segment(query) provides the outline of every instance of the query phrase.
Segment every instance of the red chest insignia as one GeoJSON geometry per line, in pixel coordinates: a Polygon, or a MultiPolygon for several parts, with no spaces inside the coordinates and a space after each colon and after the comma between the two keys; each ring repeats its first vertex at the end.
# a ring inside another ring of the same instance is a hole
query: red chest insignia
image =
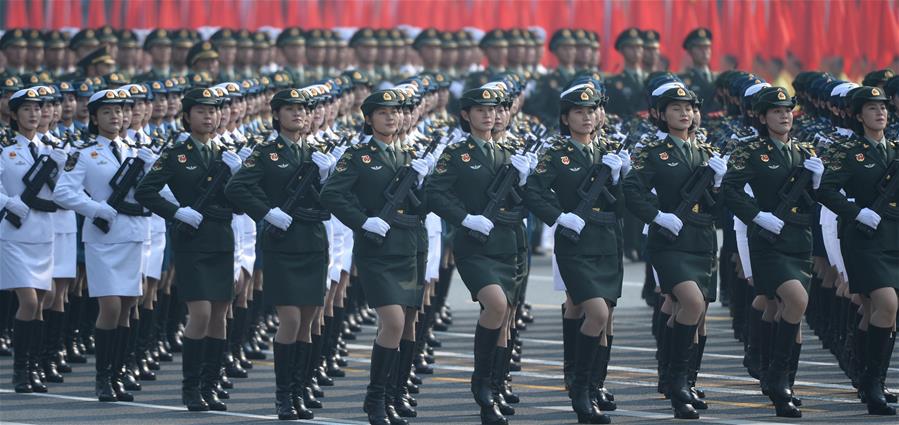
{"type": "Polygon", "coordinates": [[[362,162],[366,164],[370,163],[371,161],[371,157],[368,155],[362,155],[361,158],[362,162]]]}
{"type": "Polygon", "coordinates": [[[669,158],[669,156],[667,152],[662,152],[659,154],[659,158],[664,161],[667,161],[669,158]]]}
{"type": "Polygon", "coordinates": [[[562,156],[560,159],[562,164],[565,165],[569,165],[570,163],[570,159],[566,156],[562,156]]]}
{"type": "Polygon", "coordinates": [[[269,158],[270,156],[271,161],[278,161],[279,158],[278,154],[273,152],[274,153],[270,153],[269,158]]]}
{"type": "Polygon", "coordinates": [[[761,156],[760,154],[760,160],[763,162],[769,162],[770,157],[766,154],[762,154],[761,156]]]}
{"type": "Polygon", "coordinates": [[[93,158],[96,158],[98,156],[98,152],[96,151],[92,151],[90,155],[92,159],[93,158]]]}
{"type": "Polygon", "coordinates": [[[187,158],[185,154],[179,154],[177,158],[178,162],[181,163],[185,163],[187,162],[187,158]]]}
{"type": "Polygon", "coordinates": [[[9,157],[12,158],[16,158],[17,156],[16,152],[12,151],[9,152],[9,157]]]}
{"type": "Polygon", "coordinates": [[[460,157],[463,162],[469,162],[471,158],[469,154],[467,153],[463,153],[460,157]]]}
{"type": "Polygon", "coordinates": [[[863,162],[865,161],[865,157],[863,153],[859,153],[855,155],[856,160],[859,162],[863,162]]]}

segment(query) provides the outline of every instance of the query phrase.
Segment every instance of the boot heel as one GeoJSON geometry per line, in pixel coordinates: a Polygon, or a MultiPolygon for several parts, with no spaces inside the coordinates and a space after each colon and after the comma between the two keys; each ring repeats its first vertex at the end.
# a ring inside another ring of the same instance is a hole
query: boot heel
{"type": "Polygon", "coordinates": [[[497,409],[495,405],[493,406],[485,407],[481,407],[480,412],[481,425],[508,425],[508,419],[503,416],[497,409]]]}
{"type": "Polygon", "coordinates": [[[776,417],[798,418],[802,418],[802,414],[800,410],[790,401],[786,402],[775,402],[776,417]]]}

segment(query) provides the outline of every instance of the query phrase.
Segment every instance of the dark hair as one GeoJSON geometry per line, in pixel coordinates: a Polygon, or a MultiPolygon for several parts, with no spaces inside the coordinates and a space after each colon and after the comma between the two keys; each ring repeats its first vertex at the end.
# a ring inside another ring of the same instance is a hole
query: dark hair
{"type": "MultiPolygon", "coordinates": [[[[884,103],[887,107],[890,102],[879,100],[869,100],[862,103],[858,108],[854,107],[854,106],[850,108],[850,113],[846,120],[846,126],[858,135],[860,136],[864,136],[864,126],[863,122],[858,119],[858,115],[861,114],[865,104],[872,102],[884,103]]],[[[889,121],[889,116],[887,118],[889,121]]]]}
{"type": "Polygon", "coordinates": [[[459,114],[459,120],[458,120],[460,128],[464,131],[470,133],[471,131],[470,125],[469,121],[463,118],[462,115],[462,111],[468,112],[471,108],[473,105],[460,109],[459,114]]]}

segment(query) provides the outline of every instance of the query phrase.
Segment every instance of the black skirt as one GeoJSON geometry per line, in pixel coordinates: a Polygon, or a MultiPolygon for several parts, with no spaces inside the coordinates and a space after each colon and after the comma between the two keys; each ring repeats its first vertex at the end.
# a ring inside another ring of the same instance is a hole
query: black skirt
{"type": "Polygon", "coordinates": [[[324,252],[289,253],[272,251],[265,251],[266,260],[263,264],[264,280],[264,298],[269,305],[316,306],[323,306],[327,288],[328,254],[324,252]]]}

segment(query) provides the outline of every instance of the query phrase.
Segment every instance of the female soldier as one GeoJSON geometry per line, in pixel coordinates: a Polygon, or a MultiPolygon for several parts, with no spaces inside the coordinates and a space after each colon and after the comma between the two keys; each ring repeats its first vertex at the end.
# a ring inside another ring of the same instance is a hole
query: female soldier
{"type": "Polygon", "coordinates": [[[114,190],[109,183],[125,159],[138,154],[120,138],[123,124],[123,105],[130,100],[125,90],[101,90],[89,99],[90,124],[87,130],[97,138],[81,146],[75,156],[67,163],[54,192],[54,200],[64,207],[75,211],[85,217],[82,231],[89,296],[98,298],[99,310],[95,330],[95,340],[97,360],[95,390],[99,401],[133,401],[133,395],[125,391],[122,381],[122,366],[126,356],[131,310],[142,291],[143,248],[145,239],[149,236],[149,222],[141,207],[131,199],[130,205],[116,209],[106,202],[114,190]]]}
{"type": "MultiPolygon", "coordinates": [[[[42,153],[46,153],[50,148],[42,143],[36,134],[41,117],[45,98],[39,95],[36,88],[27,88],[15,92],[9,99],[10,127],[15,133],[15,138],[7,140],[2,148],[0,163],[0,204],[4,212],[0,226],[0,290],[14,290],[19,304],[15,316],[13,341],[14,353],[12,382],[17,393],[47,392],[47,388],[41,379],[36,361],[42,342],[40,337],[43,323],[41,304],[45,295],[52,287],[54,226],[52,213],[57,209],[50,200],[51,190],[48,185],[41,187],[36,199],[24,200],[20,197],[26,189],[22,179],[42,153]]],[[[43,166],[61,167],[66,160],[66,154],[60,150],[53,150],[50,162],[43,166]]]]}
{"type": "Polygon", "coordinates": [[[224,194],[223,187],[208,188],[212,177],[221,173],[235,172],[240,166],[239,156],[210,141],[216,127],[218,100],[209,89],[196,88],[188,91],[182,101],[182,118],[184,126],[190,134],[189,138],[165,151],[156,162],[137,188],[135,198],[154,213],[168,220],[177,220],[172,238],[178,293],[187,304],[189,317],[184,333],[182,352],[183,362],[182,401],[190,411],[227,410],[226,405],[219,400],[213,388],[220,369],[225,333],[225,316],[233,295],[233,255],[234,243],[231,228],[232,209],[224,194]],[[208,197],[210,201],[199,212],[191,206],[211,189],[217,190],[208,197]],[[167,184],[181,207],[161,197],[160,192],[167,184]],[[229,167],[224,172],[220,167],[229,167]]]}
{"type": "Polygon", "coordinates": [[[871,415],[895,415],[897,410],[887,404],[884,393],[884,382],[894,343],[899,282],[899,211],[896,207],[897,198],[885,199],[879,189],[887,177],[884,172],[899,156],[899,147],[895,140],[887,140],[883,132],[887,126],[887,99],[880,88],[864,86],[852,93],[850,101],[854,130],[858,137],[833,146],[827,157],[827,169],[818,192],[819,201],[842,219],[840,243],[849,279],[850,292],[862,294],[863,308],[870,310],[865,345],[864,370],[860,377],[859,394],[871,415]],[[856,198],[853,203],[846,198],[856,198]]]}
{"type": "Polygon", "coordinates": [[[619,183],[622,160],[613,150],[614,146],[600,137],[594,145],[593,134],[597,127],[596,110],[602,108],[604,99],[591,85],[582,84],[563,91],[560,101],[560,131],[566,138],[557,143],[542,157],[528,186],[528,207],[548,225],[558,223],[554,245],[558,268],[574,307],[583,310],[585,317],[576,338],[574,377],[569,392],[579,423],[611,423],[610,418],[599,411],[591,401],[590,378],[599,365],[595,361],[600,342],[606,330],[610,304],[614,305],[621,294],[621,270],[618,265],[621,254],[617,241],[619,232],[617,211],[622,210],[624,204],[619,183]],[[586,220],[573,212],[581,202],[579,191],[585,179],[593,177],[594,169],[607,166],[610,174],[606,184],[615,201],[600,196],[592,207],[592,211],[586,220]],[[566,236],[565,232],[573,232],[576,237],[566,236]]]}
{"type": "Polygon", "coordinates": [[[408,199],[397,207],[397,217],[390,223],[376,216],[387,201],[382,194],[387,185],[391,183],[397,170],[409,164],[418,177],[417,182],[419,188],[429,170],[426,159],[413,159],[410,152],[402,150],[395,139],[399,125],[397,109],[402,105],[397,93],[391,90],[373,92],[361,105],[365,119],[364,132],[372,136],[368,143],[360,143],[347,150],[336,165],[336,171],[322,191],[321,200],[339,220],[354,231],[354,262],[369,305],[375,308],[379,317],[379,330],[372,349],[370,380],[365,399],[364,408],[371,424],[401,424],[406,422],[397,415],[392,405],[385,408],[385,392],[388,381],[396,374],[398,362],[398,348],[407,323],[406,317],[407,311],[413,314],[422,301],[417,270],[417,246],[421,220],[416,214],[424,206],[414,207],[408,199]]]}
{"type": "MultiPolygon", "coordinates": [[[[299,386],[292,385],[295,374],[304,375],[311,344],[311,327],[317,308],[323,305],[326,287],[328,242],[323,223],[330,215],[308,195],[303,198],[304,202],[292,211],[281,210],[282,205],[292,193],[285,191],[298,168],[312,166],[318,168],[310,191],[318,189],[330,170],[329,156],[308,145],[302,137],[303,130],[308,127],[309,113],[305,93],[295,88],[278,91],[270,102],[273,113],[273,126],[279,135],[277,139],[257,146],[242,168],[227,185],[226,194],[233,203],[241,205],[255,221],[264,220],[268,223],[262,232],[263,268],[266,279],[264,298],[275,305],[280,323],[273,343],[276,385],[276,407],[279,419],[313,419],[313,412],[306,408],[299,386]]],[[[298,383],[305,382],[300,376],[298,383]]]]}
{"type": "MultiPolygon", "coordinates": [[[[493,397],[491,375],[496,372],[494,359],[498,352],[497,347],[501,335],[507,335],[512,302],[516,299],[518,288],[516,257],[518,253],[515,226],[520,224],[521,218],[507,217],[501,222],[495,223],[481,214],[490,200],[487,190],[499,171],[512,159],[520,178],[519,184],[524,184],[529,171],[527,158],[523,155],[513,155],[513,151],[504,145],[495,145],[490,139],[492,130],[496,122],[496,108],[500,102],[497,93],[490,89],[479,88],[466,91],[460,99],[462,129],[471,133],[467,140],[447,148],[438,161],[435,174],[427,190],[429,204],[435,213],[457,228],[453,241],[455,260],[459,272],[473,299],[481,303],[482,309],[476,329],[474,345],[474,370],[471,381],[471,389],[475,400],[480,407],[481,422],[487,424],[506,424],[507,420],[498,409],[493,397]],[[473,232],[480,234],[478,239],[472,236],[473,232]]],[[[515,205],[502,205],[507,210],[515,205]]]]}
{"type": "Polygon", "coordinates": [[[805,289],[811,277],[811,232],[809,216],[815,205],[811,203],[800,202],[788,206],[790,213],[784,217],[778,217],[771,212],[780,208],[783,201],[780,195],[782,188],[791,184],[794,169],[802,167],[813,174],[811,189],[817,189],[823,173],[823,163],[815,156],[811,146],[799,144],[790,138],[793,118],[794,101],[782,87],[765,87],[754,97],[753,106],[757,117],[755,124],[762,138],[751,143],[739,145],[730,158],[730,171],[725,177],[723,193],[728,207],[743,223],[754,223],[747,231],[754,286],[769,299],[777,299],[779,320],[773,340],[772,352],[766,377],[761,377],[768,394],[775,405],[777,417],[801,417],[801,411],[793,404],[789,373],[793,356],[798,356],[799,326],[807,304],[808,296],[805,289]],[[744,188],[748,183],[754,196],[748,195],[744,188]]]}
{"type": "Polygon", "coordinates": [[[681,195],[683,186],[699,168],[708,165],[714,172],[714,188],[707,188],[716,195],[726,169],[725,161],[713,153],[708,145],[693,146],[688,140],[696,98],[681,87],[671,87],[660,94],[656,102],[659,129],[668,133],[667,137],[649,142],[636,152],[633,167],[625,180],[623,188],[628,208],[645,223],[651,223],[647,244],[650,260],[657,273],[662,293],[671,295],[677,302],[674,312],[669,371],[669,393],[676,418],[695,419],[700,417],[691,404],[693,399],[688,382],[688,371],[698,324],[706,305],[706,299],[713,296],[717,243],[710,210],[715,204],[704,200],[699,201],[679,216],[673,213],[684,201],[681,195]],[[652,202],[650,191],[654,187],[657,193],[658,207],[652,202]]]}

